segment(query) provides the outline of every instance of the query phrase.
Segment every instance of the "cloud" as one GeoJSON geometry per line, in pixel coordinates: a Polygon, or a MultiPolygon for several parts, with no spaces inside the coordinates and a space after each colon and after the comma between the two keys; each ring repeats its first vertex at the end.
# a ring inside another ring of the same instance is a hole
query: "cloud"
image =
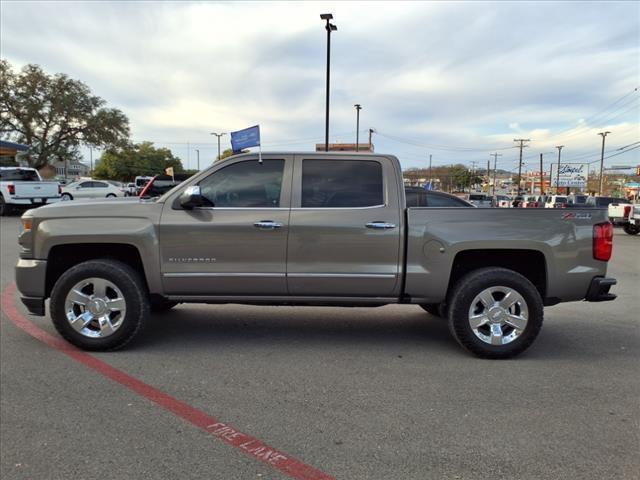
{"type": "MultiPolygon", "coordinates": [[[[594,136],[602,127],[612,131],[611,148],[630,143],[639,136],[640,94],[636,93],[602,113],[603,109],[639,85],[638,6],[633,3],[609,3],[605,9],[598,3],[495,3],[393,2],[351,3],[236,2],[231,3],[115,2],[3,2],[0,35],[3,56],[18,66],[36,62],[51,72],[63,72],[86,82],[97,93],[130,117],[134,139],[165,143],[184,159],[195,156],[187,148],[215,149],[209,131],[230,131],[260,122],[265,143],[284,148],[309,150],[324,137],[324,115],[326,34],[318,13],[332,11],[339,30],[332,35],[331,120],[332,139],[355,140],[355,103],[362,103],[361,128],[375,127],[381,134],[373,136],[377,151],[397,153],[405,167],[420,166],[431,151],[436,164],[486,159],[491,149],[512,146],[514,132],[532,140],[529,151],[544,151],[561,141],[570,155],[599,154],[594,136]]],[[[615,158],[617,163],[638,162],[638,150],[615,158]]],[[[506,150],[501,162],[512,162],[516,153],[506,150]]]]}

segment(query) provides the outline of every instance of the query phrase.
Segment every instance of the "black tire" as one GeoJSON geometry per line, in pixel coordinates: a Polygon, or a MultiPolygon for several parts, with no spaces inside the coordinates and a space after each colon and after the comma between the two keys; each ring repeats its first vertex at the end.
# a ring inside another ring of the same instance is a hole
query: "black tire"
{"type": "Polygon", "coordinates": [[[531,345],[539,333],[543,323],[543,305],[541,297],[537,289],[528,279],[516,272],[502,268],[483,268],[469,273],[460,279],[454,287],[449,305],[449,328],[456,341],[464,348],[479,357],[491,359],[503,359],[513,357],[521,353],[531,345]],[[501,345],[492,345],[480,339],[474,332],[470,325],[469,314],[473,301],[481,292],[492,287],[505,287],[513,290],[523,298],[528,310],[528,319],[526,325],[520,334],[508,343],[501,345]]]}
{"type": "Polygon", "coordinates": [[[71,194],[67,193],[63,193],[61,196],[61,201],[68,201],[73,200],[73,196],[71,194]]]}
{"type": "Polygon", "coordinates": [[[161,297],[152,297],[150,301],[150,311],[154,313],[161,313],[166,312],[170,310],[174,307],[179,304],[179,302],[171,301],[165,298],[161,297]]]}
{"type": "Polygon", "coordinates": [[[115,194],[111,193],[109,194],[108,195],[107,193],[106,198],[115,198],[116,196],[115,194]]]}
{"type": "Polygon", "coordinates": [[[50,310],[50,315],[56,329],[67,341],[84,350],[97,351],[115,350],[123,347],[130,342],[143,327],[149,315],[149,298],[143,281],[138,273],[127,265],[119,261],[107,259],[85,261],[66,271],[56,282],[51,293],[50,310]],[[127,308],[121,326],[110,335],[103,338],[91,338],[80,333],[73,328],[67,319],[65,309],[65,302],[68,292],[77,284],[86,279],[93,277],[106,280],[114,284],[121,292],[127,308]]]}
{"type": "Polygon", "coordinates": [[[623,229],[627,234],[632,235],[637,235],[640,231],[640,226],[638,225],[634,225],[627,223],[623,225],[623,229]]]}

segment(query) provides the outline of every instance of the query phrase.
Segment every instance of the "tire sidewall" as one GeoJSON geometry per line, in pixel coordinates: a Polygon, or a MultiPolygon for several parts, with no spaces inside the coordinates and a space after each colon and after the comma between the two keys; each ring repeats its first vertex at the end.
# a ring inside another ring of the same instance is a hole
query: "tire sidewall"
{"type": "Polygon", "coordinates": [[[112,350],[120,348],[130,341],[138,332],[144,324],[149,312],[148,300],[139,275],[128,266],[120,262],[112,260],[95,260],[81,263],[71,268],[58,279],[51,293],[50,315],[55,327],[62,336],[71,343],[86,350],[112,350]],[[65,307],[66,296],[71,288],[83,280],[92,277],[103,278],[113,283],[121,292],[125,301],[126,309],[124,321],[115,333],[105,338],[89,338],[74,330],[66,318],[65,307]]]}
{"type": "Polygon", "coordinates": [[[514,271],[501,268],[488,268],[469,273],[459,281],[449,304],[449,324],[450,330],[455,339],[465,348],[480,357],[497,359],[502,358],[509,358],[519,354],[528,348],[536,338],[542,326],[544,311],[542,300],[538,291],[528,279],[514,271]],[[509,344],[498,346],[487,344],[477,337],[469,324],[468,316],[472,300],[482,291],[493,286],[502,286],[511,288],[520,294],[525,300],[529,314],[528,323],[523,333],[509,344]]]}

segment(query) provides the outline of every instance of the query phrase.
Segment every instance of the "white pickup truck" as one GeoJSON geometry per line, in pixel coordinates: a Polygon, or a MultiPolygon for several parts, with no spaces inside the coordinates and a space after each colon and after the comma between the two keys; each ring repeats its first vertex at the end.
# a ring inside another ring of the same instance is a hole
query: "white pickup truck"
{"type": "Polygon", "coordinates": [[[13,209],[27,209],[55,202],[60,200],[60,187],[58,183],[43,181],[37,170],[33,168],[13,167],[0,167],[0,216],[8,215],[13,209]]]}

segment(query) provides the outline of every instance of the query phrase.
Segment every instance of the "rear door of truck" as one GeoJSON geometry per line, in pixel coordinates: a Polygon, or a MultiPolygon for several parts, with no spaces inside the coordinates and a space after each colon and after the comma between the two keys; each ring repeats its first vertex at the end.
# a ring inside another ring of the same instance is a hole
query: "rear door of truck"
{"type": "Polygon", "coordinates": [[[316,154],[295,155],[287,259],[287,287],[290,295],[311,296],[344,296],[387,297],[399,295],[401,272],[400,268],[403,219],[400,206],[396,170],[390,158],[380,156],[348,155],[341,156],[316,154]]]}

